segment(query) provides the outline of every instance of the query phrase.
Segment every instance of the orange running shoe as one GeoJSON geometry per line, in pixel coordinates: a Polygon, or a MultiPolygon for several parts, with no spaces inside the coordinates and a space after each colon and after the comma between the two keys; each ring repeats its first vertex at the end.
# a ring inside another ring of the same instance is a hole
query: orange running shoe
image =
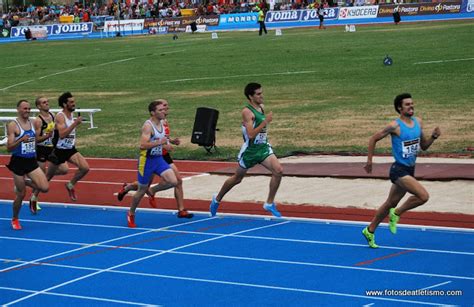
{"type": "Polygon", "coordinates": [[[34,200],[30,199],[29,203],[29,207],[32,214],[35,215],[37,212],[37,200],[34,200]]]}
{"type": "Polygon", "coordinates": [[[71,183],[68,183],[65,185],[68,192],[69,196],[72,201],[76,201],[77,199],[77,198],[74,187],[69,184],[71,183]]]}
{"type": "Polygon", "coordinates": [[[189,219],[193,217],[195,215],[191,213],[190,213],[186,210],[180,210],[177,215],[178,218],[187,218],[189,219]]]}
{"type": "Polygon", "coordinates": [[[121,190],[117,193],[117,197],[119,201],[122,201],[124,197],[128,192],[125,189],[127,185],[127,183],[123,183],[121,190]]]}
{"type": "Polygon", "coordinates": [[[135,215],[130,214],[130,212],[127,213],[127,217],[128,227],[130,228],[134,228],[136,227],[135,220],[135,215]]]}
{"type": "Polygon", "coordinates": [[[149,202],[150,206],[154,208],[158,208],[155,197],[153,196],[149,196],[149,202]]]}
{"type": "Polygon", "coordinates": [[[21,230],[22,228],[19,222],[19,219],[17,218],[13,218],[11,222],[12,228],[15,230],[21,230]]]}

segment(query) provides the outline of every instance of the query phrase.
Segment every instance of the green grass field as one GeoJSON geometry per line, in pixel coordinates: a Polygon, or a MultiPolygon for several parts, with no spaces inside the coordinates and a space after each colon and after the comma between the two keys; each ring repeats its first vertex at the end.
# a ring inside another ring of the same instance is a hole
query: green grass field
{"type": "MultiPolygon", "coordinates": [[[[240,113],[245,101],[242,88],[249,82],[256,81],[263,85],[267,111],[273,111],[274,119],[269,128],[269,135],[278,155],[287,155],[293,152],[366,152],[368,137],[396,117],[392,101],[400,92],[411,92],[414,98],[417,116],[422,117],[428,134],[438,124],[444,135],[430,148],[430,152],[463,153],[474,144],[474,86],[474,23],[470,21],[455,21],[357,27],[357,33],[345,33],[342,26],[321,31],[313,28],[283,30],[283,36],[275,36],[273,30],[265,37],[258,37],[256,32],[219,32],[219,39],[211,41],[211,34],[181,34],[175,42],[170,35],[63,41],[41,41],[0,44],[0,108],[13,108],[21,97],[33,102],[37,95],[47,95],[53,108],[57,106],[57,98],[63,91],[72,91],[81,108],[101,108],[94,118],[99,129],[88,130],[85,123],[78,132],[78,147],[86,156],[115,157],[136,157],[140,126],[148,116],[147,105],[152,99],[165,98],[170,101],[170,121],[173,137],[180,137],[183,143],[174,153],[174,158],[201,159],[233,159],[241,146],[240,113]],[[190,142],[196,108],[202,105],[220,110],[217,137],[218,153],[208,157],[203,149],[190,142]],[[386,68],[381,62],[387,53],[394,59],[394,65],[386,68]],[[417,64],[432,61],[445,62],[417,64]]],[[[378,146],[378,152],[389,152],[390,145],[388,137],[378,146]]],[[[5,154],[5,146],[0,151],[5,154]]]]}

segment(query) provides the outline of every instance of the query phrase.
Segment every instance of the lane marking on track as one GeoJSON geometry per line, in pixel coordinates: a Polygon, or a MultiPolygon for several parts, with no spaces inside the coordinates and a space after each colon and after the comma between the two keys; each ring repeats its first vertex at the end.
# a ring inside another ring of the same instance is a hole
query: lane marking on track
{"type": "Polygon", "coordinates": [[[452,282],[453,281],[449,281],[445,282],[434,285],[420,289],[421,290],[426,290],[434,288],[448,284],[452,282]]]}
{"type": "MultiPolygon", "coordinates": [[[[131,305],[144,306],[162,306],[160,305],[153,305],[142,303],[127,301],[102,298],[90,296],[75,295],[71,294],[67,294],[52,292],[46,292],[45,295],[58,296],[62,297],[77,298],[81,299],[88,300],[103,302],[109,302],[114,303],[131,305]]],[[[20,292],[32,293],[36,293],[37,291],[25,289],[18,288],[4,287],[0,287],[0,289],[5,290],[20,292]]]]}
{"type": "MultiPolygon", "coordinates": [[[[85,275],[50,287],[29,295],[20,298],[10,302],[5,305],[6,306],[12,305],[30,298],[73,283],[92,277],[105,272],[110,272],[118,268],[126,266],[135,263],[162,255],[170,252],[213,241],[228,237],[234,234],[239,234],[272,227],[278,226],[284,224],[290,223],[290,221],[286,221],[282,222],[248,229],[228,234],[221,235],[217,237],[202,240],[188,244],[183,245],[167,250],[163,252],[157,253],[136,259],[116,265],[110,267],[105,269],[101,269],[96,272],[85,275]]],[[[180,226],[193,223],[193,222],[184,223],[182,224],[169,226],[172,227],[180,226]]],[[[214,218],[207,218],[209,219],[198,220],[203,221],[214,218]]],[[[140,233],[135,235],[143,234],[143,232],[140,233]]],[[[117,239],[113,239],[112,241],[119,240],[117,239]]],[[[0,271],[1,272],[5,271],[6,269],[0,271]]],[[[148,233],[149,231],[144,232],[148,233]]]]}
{"type": "MultiPolygon", "coordinates": [[[[92,184],[97,185],[101,184],[108,185],[123,185],[123,181],[117,182],[97,181],[82,180],[77,183],[82,184],[80,183],[88,184],[92,184]]],[[[203,177],[206,176],[210,176],[210,174],[208,173],[200,173],[197,175],[193,175],[182,178],[183,181],[191,180],[193,178],[203,177]]],[[[59,179],[54,179],[50,181],[52,182],[68,183],[71,180],[59,179]]],[[[7,177],[0,177],[0,180],[6,180],[13,181],[13,178],[7,177]]]]}
{"type": "Polygon", "coordinates": [[[474,58],[464,58],[462,59],[443,60],[429,61],[425,62],[417,62],[412,65],[429,64],[434,64],[443,63],[452,62],[465,61],[469,61],[474,60],[474,58]]]}

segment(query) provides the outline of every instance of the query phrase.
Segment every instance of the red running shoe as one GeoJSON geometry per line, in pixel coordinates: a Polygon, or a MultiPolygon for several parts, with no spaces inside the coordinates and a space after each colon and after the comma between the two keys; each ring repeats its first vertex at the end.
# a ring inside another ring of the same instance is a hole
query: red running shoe
{"type": "Polygon", "coordinates": [[[19,222],[19,219],[18,218],[14,218],[13,220],[12,218],[11,224],[13,229],[16,230],[21,230],[22,228],[19,222]]]}
{"type": "Polygon", "coordinates": [[[130,228],[134,228],[136,227],[135,220],[135,215],[130,214],[130,212],[127,213],[127,217],[128,227],[130,228]]]}
{"type": "Polygon", "coordinates": [[[119,201],[122,201],[124,197],[124,196],[129,192],[125,191],[125,189],[127,185],[127,183],[123,183],[121,190],[118,192],[117,197],[119,201]]]}
{"type": "Polygon", "coordinates": [[[69,183],[68,183],[65,185],[68,192],[69,196],[72,201],[76,201],[77,199],[74,187],[69,188],[69,183]]]}
{"type": "Polygon", "coordinates": [[[153,196],[149,196],[149,202],[150,206],[154,208],[158,208],[155,197],[153,196]]]}
{"type": "Polygon", "coordinates": [[[29,203],[29,207],[32,214],[35,215],[37,212],[37,200],[32,200],[30,199],[29,203]]]}
{"type": "Polygon", "coordinates": [[[178,218],[187,218],[189,219],[193,217],[195,215],[191,213],[190,213],[186,210],[180,210],[177,215],[178,218]]]}

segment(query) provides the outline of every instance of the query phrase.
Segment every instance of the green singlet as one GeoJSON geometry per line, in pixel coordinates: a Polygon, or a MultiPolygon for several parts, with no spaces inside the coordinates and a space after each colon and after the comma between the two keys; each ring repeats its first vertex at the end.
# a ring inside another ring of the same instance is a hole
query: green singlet
{"type": "MultiPolygon", "coordinates": [[[[265,126],[252,140],[249,136],[245,126],[242,124],[242,130],[244,141],[238,156],[239,165],[243,168],[248,169],[262,162],[269,156],[273,154],[273,151],[267,139],[267,130],[265,126]]],[[[254,118],[253,128],[258,127],[265,119],[265,114],[256,110],[252,105],[248,104],[247,103],[246,107],[253,112],[254,118]]]]}

